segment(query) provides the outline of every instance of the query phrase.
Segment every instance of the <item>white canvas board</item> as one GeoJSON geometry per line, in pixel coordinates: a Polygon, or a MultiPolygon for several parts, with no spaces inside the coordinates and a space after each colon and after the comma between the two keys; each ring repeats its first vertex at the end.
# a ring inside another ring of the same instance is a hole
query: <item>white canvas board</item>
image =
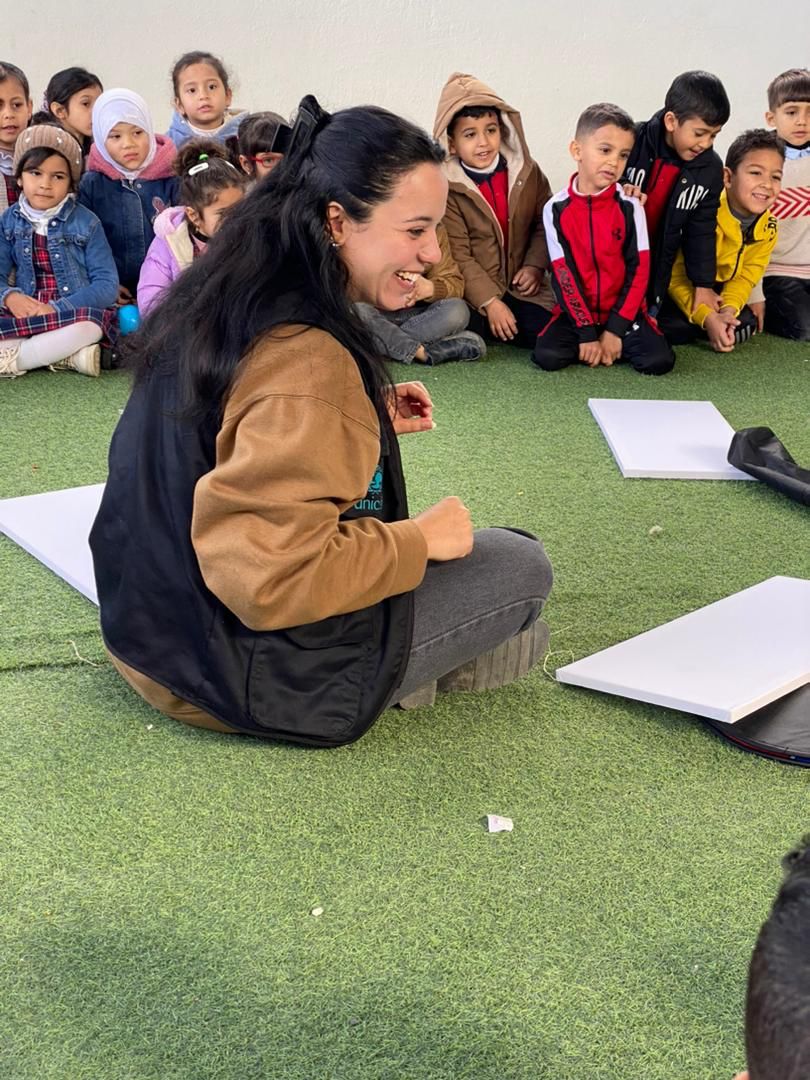
{"type": "Polygon", "coordinates": [[[40,561],[60,577],[94,603],[98,604],[91,554],[88,541],[90,530],[98,510],[104,488],[103,483],[29,496],[0,500],[0,531],[40,561]]]}
{"type": "Polygon", "coordinates": [[[777,576],[557,670],[557,681],[681,710],[731,724],[810,681],[810,581],[806,580],[777,576]]]}
{"type": "Polygon", "coordinates": [[[730,465],[726,457],[735,432],[714,405],[707,401],[673,401],[606,399],[589,399],[588,404],[624,476],[676,479],[753,480],[754,478],[730,465]]]}

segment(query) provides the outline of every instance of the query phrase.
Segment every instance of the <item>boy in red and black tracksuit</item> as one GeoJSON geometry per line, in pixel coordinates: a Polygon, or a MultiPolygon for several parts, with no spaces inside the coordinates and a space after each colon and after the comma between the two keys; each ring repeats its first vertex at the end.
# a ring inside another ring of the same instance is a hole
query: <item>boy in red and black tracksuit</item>
{"type": "Polygon", "coordinates": [[[677,77],[668,90],[663,108],[648,121],[636,125],[636,139],[622,180],[646,196],[644,207],[651,252],[651,266],[647,295],[648,311],[657,318],[662,305],[666,303],[672,267],[680,249],[683,253],[688,277],[695,290],[695,308],[705,304],[715,311],[719,310],[720,298],[713,290],[716,278],[715,229],[720,197],[723,190],[723,162],[712,148],[714,140],[728,119],[730,108],[725,90],[717,76],[701,71],[690,71],[677,77]]]}
{"type": "Polygon", "coordinates": [[[618,182],[633,144],[633,124],[626,112],[614,105],[602,104],[589,107],[580,117],[571,150],[579,169],[568,186],[547,202],[543,214],[557,304],[549,324],[538,334],[533,355],[534,363],[546,370],[557,370],[578,361],[594,367],[625,360],[643,374],[664,374],[672,369],[675,355],[646,311],[645,300],[649,270],[649,254],[644,214],[637,199],[624,194],[618,182]]]}

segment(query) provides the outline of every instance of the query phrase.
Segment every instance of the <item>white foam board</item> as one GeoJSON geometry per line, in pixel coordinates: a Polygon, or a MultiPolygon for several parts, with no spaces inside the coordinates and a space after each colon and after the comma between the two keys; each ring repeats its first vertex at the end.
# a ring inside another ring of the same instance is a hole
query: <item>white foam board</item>
{"type": "Polygon", "coordinates": [[[104,488],[104,484],[99,484],[29,496],[0,500],[0,531],[40,561],[60,577],[94,603],[98,604],[91,554],[88,541],[90,530],[98,510],[104,488]]]}
{"type": "Polygon", "coordinates": [[[623,476],[676,479],[753,480],[754,478],[730,465],[726,457],[735,432],[714,405],[707,401],[668,401],[612,399],[589,399],[588,405],[605,437],[623,476]]]}
{"type": "Polygon", "coordinates": [[[777,576],[557,670],[556,677],[561,682],[660,705],[728,723],[735,722],[810,681],[810,580],[777,576]]]}

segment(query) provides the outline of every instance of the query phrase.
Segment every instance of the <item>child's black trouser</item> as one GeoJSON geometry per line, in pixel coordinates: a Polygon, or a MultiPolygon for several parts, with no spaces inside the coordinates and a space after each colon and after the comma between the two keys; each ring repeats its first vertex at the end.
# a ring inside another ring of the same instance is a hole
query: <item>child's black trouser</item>
{"type": "MultiPolygon", "coordinates": [[[[706,337],[706,333],[701,327],[691,323],[683,313],[671,299],[667,297],[658,315],[658,324],[670,345],[686,345],[706,337]]],[[[750,308],[746,305],[737,316],[740,324],[735,330],[735,344],[739,345],[748,340],[757,330],[757,320],[750,308]]]]}
{"type": "Polygon", "coordinates": [[[471,312],[468,329],[497,344],[511,344],[523,348],[532,349],[538,334],[549,321],[552,313],[540,304],[518,298],[507,291],[501,299],[509,308],[515,317],[517,325],[517,334],[511,342],[502,342],[491,334],[487,318],[475,311],[471,312]]]}
{"type": "Polygon", "coordinates": [[[782,276],[765,276],[763,283],[766,304],[765,313],[765,329],[769,332],[792,340],[810,341],[810,279],[805,279],[782,276]]]}
{"type": "MultiPolygon", "coordinates": [[[[675,361],[675,354],[653,319],[641,311],[632,328],[622,339],[622,354],[619,360],[628,362],[641,374],[660,375],[671,371],[675,361]]],[[[578,362],[580,339],[570,318],[565,313],[561,312],[553,317],[537,338],[532,358],[534,363],[545,370],[557,370],[578,362]]]]}

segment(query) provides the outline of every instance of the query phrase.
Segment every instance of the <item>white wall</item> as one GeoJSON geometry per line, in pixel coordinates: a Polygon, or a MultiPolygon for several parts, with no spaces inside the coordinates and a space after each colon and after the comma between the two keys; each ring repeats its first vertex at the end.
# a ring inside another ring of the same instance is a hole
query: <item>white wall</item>
{"type": "Polygon", "coordinates": [[[269,108],[289,115],[302,95],[312,91],[327,109],[375,102],[431,128],[439,91],[449,73],[458,70],[476,74],[522,112],[531,150],[555,188],[563,185],[570,171],[567,147],[578,112],[594,101],[615,101],[640,120],[660,108],[671,77],[688,68],[705,68],[721,76],[732,103],[732,118],[717,143],[721,153],[738,131],[762,123],[767,83],[788,66],[810,66],[810,3],[783,5],[752,0],[673,0],[665,5],[655,0],[581,0],[577,5],[565,0],[464,0],[247,0],[177,4],[148,0],[127,4],[96,0],[57,7],[53,1],[45,6],[59,12],[46,20],[38,17],[43,8],[23,3],[5,23],[0,55],[27,71],[37,107],[50,74],[75,63],[97,72],[106,86],[123,85],[140,91],[152,106],[158,130],[165,130],[171,107],[169,72],[176,57],[188,49],[208,49],[222,56],[235,75],[234,104],[250,109],[269,108]]]}

